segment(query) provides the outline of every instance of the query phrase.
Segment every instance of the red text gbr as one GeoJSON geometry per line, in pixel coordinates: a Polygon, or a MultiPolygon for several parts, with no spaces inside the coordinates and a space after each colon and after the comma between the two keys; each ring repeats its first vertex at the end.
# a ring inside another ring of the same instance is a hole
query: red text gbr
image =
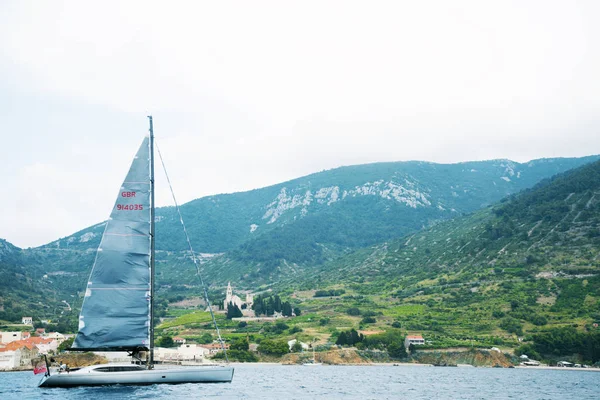
{"type": "Polygon", "coordinates": [[[136,192],[134,191],[123,191],[125,192],[121,192],[121,196],[127,198],[137,197],[136,196],[136,192]]]}

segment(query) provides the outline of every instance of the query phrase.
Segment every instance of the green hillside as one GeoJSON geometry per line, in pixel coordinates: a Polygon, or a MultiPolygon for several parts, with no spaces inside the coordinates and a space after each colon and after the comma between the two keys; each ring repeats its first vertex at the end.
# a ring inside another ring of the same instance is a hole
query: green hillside
{"type": "MultiPolygon", "coordinates": [[[[385,163],[339,169],[309,177],[312,185],[326,185],[320,180],[326,176],[337,186],[329,186],[323,198],[328,200],[304,215],[293,214],[281,224],[270,227],[268,231],[259,232],[222,257],[214,259],[206,268],[208,275],[219,281],[244,279],[246,283],[252,284],[277,281],[287,274],[320,265],[352,250],[406,235],[449,218],[453,218],[471,212],[527,187],[558,172],[563,172],[565,166],[574,166],[574,159],[552,159],[520,164],[504,161],[477,162],[445,165],[418,162],[400,163],[385,163]],[[372,181],[367,181],[376,174],[394,178],[385,185],[380,183],[375,190],[372,181]],[[409,195],[401,190],[394,192],[394,182],[411,182],[413,190],[409,195]],[[364,184],[359,191],[363,195],[342,195],[357,182],[366,181],[371,184],[364,184]],[[331,187],[338,188],[338,198],[343,197],[342,201],[332,201],[331,187]]],[[[597,159],[593,157],[585,161],[597,159]]]]}
{"type": "Polygon", "coordinates": [[[24,251],[16,247],[4,240],[0,239],[0,321],[15,322],[20,323],[22,316],[31,316],[37,321],[43,318],[52,320],[54,328],[71,329],[74,320],[77,316],[77,310],[80,305],[78,301],[78,296],[70,296],[64,286],[60,285],[61,276],[47,275],[43,267],[32,259],[26,256],[24,251]]]}
{"type": "MultiPolygon", "coordinates": [[[[491,204],[510,194],[526,189],[543,179],[598,159],[598,155],[579,158],[561,158],[536,160],[521,164],[506,160],[440,164],[421,162],[380,163],[343,167],[310,175],[280,184],[247,192],[204,197],[182,205],[181,209],[195,249],[203,253],[220,253],[230,251],[263,235],[279,236],[282,228],[294,227],[301,236],[307,228],[319,240],[335,231],[334,244],[355,248],[400,236],[428,225],[436,221],[453,218],[491,204]],[[315,231],[316,224],[323,228],[315,231]]],[[[178,218],[173,207],[157,208],[157,250],[180,251],[187,249],[178,218]]],[[[78,250],[96,249],[105,226],[101,223],[42,247],[78,250]]]]}
{"type": "MultiPolygon", "coordinates": [[[[530,186],[542,179],[598,158],[591,156],[582,158],[543,159],[521,164],[505,160],[444,164],[417,162],[382,163],[345,167],[318,173],[269,187],[248,192],[205,197],[182,205],[182,211],[196,251],[208,254],[202,259],[204,276],[220,288],[229,280],[249,286],[274,283],[284,279],[303,279],[328,262],[359,248],[376,244],[414,232],[442,221],[471,212],[530,186]]],[[[53,289],[63,297],[77,296],[84,288],[105,224],[101,223],[38,248],[23,250],[21,265],[53,278],[53,289]]],[[[157,264],[158,282],[166,287],[188,283],[197,284],[194,269],[185,250],[185,239],[173,206],[157,209],[157,264]]]]}
{"type": "MultiPolygon", "coordinates": [[[[221,301],[227,280],[258,293],[270,289],[303,309],[303,317],[293,323],[326,341],[351,328],[378,331],[393,329],[424,333],[434,347],[469,345],[516,347],[520,336],[528,338],[554,328],[573,328],[583,332],[600,319],[598,270],[599,266],[599,161],[546,180],[519,194],[513,194],[526,176],[548,174],[573,164],[581,165],[582,160],[557,159],[507,166],[506,160],[445,166],[426,163],[400,163],[402,167],[411,167],[412,192],[401,191],[395,163],[339,169],[252,192],[199,199],[184,206],[183,213],[199,212],[192,220],[192,228],[208,239],[212,228],[196,223],[208,212],[215,221],[222,216],[232,243],[219,248],[226,240],[220,236],[211,244],[225,254],[203,256],[201,267],[214,301],[221,301]],[[372,178],[375,168],[380,175],[387,167],[397,177],[384,184],[372,178]],[[315,291],[337,290],[335,296],[314,297],[315,291]],[[235,232],[256,222],[257,228],[237,237],[235,232]],[[312,201],[305,205],[308,182],[320,189],[310,189],[312,201]],[[318,182],[329,174],[332,183],[318,182]],[[484,205],[502,199],[491,207],[484,205]],[[263,219],[275,220],[267,225],[263,219]]],[[[74,330],[76,313],[68,318],[58,306],[66,299],[76,310],[95,254],[94,242],[103,228],[101,224],[39,248],[22,250],[10,246],[11,263],[3,280],[16,279],[28,286],[1,295],[5,310],[0,318],[16,320],[15,303],[22,311],[35,310],[40,317],[52,317],[70,321],[74,330]],[[53,301],[54,310],[42,310],[23,298],[36,290],[53,301]]],[[[174,232],[157,252],[158,303],[160,316],[181,316],[171,305],[182,299],[200,296],[200,287],[188,255],[177,248],[165,249],[165,244],[176,240],[174,232]]],[[[174,209],[160,209],[158,226],[176,229],[167,220],[174,209]]],[[[198,324],[188,335],[202,335],[207,329],[198,324]]],[[[233,335],[238,327],[226,323],[225,330],[233,335]]],[[[169,325],[169,330],[187,332],[178,325],[169,325]]]]}
{"type": "Polygon", "coordinates": [[[388,286],[412,284],[424,279],[430,279],[445,275],[452,275],[454,279],[465,277],[493,280],[498,276],[519,278],[562,277],[574,277],[597,273],[600,266],[600,162],[595,162],[542,182],[531,189],[510,197],[495,205],[458,219],[429,228],[408,237],[353,254],[329,264],[320,275],[334,280],[332,269],[346,277],[352,274],[362,277],[372,276],[375,284],[380,277],[386,281],[388,286]]]}
{"type": "Polygon", "coordinates": [[[358,251],[327,263],[318,274],[305,275],[303,280],[291,279],[281,283],[292,291],[332,287],[343,288],[354,295],[330,299],[325,307],[341,310],[354,307],[381,315],[372,327],[384,328],[391,316],[407,330],[421,332],[433,339],[434,345],[456,345],[461,344],[518,346],[517,336],[532,339],[551,335],[572,338],[575,333],[564,334],[564,329],[573,329],[583,333],[598,331],[592,325],[600,321],[600,162],[596,162],[539,183],[532,189],[468,216],[440,224],[404,238],[358,251]]]}

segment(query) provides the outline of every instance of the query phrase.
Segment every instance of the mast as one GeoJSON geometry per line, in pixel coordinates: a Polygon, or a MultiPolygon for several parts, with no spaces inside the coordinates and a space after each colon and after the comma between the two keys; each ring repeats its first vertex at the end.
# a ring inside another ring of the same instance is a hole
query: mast
{"type": "Polygon", "coordinates": [[[147,369],[153,369],[154,359],[154,296],[155,262],[155,190],[154,167],[154,145],[153,122],[152,116],[148,116],[149,122],[149,130],[150,138],[149,142],[150,148],[150,171],[151,193],[151,211],[150,236],[151,240],[150,263],[150,333],[149,356],[147,359],[147,369]]]}

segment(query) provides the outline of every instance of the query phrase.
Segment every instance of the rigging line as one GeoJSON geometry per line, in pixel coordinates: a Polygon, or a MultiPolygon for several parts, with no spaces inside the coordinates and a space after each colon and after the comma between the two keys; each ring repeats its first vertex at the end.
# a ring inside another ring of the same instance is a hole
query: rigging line
{"type": "Polygon", "coordinates": [[[196,269],[197,275],[200,280],[204,293],[205,299],[209,309],[213,323],[215,327],[222,350],[225,356],[226,362],[229,363],[228,355],[215,318],[204,281],[200,272],[200,268],[187,231],[183,218],[170,181],[159,147],[155,140],[155,144],[167,182],[169,186],[176,209],[179,216],[192,258],[194,264],[196,269]]]}

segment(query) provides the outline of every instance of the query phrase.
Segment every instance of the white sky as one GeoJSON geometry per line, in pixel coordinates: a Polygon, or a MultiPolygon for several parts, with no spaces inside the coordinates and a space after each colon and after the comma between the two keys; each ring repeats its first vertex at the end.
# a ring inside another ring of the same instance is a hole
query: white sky
{"type": "MultiPolygon", "coordinates": [[[[48,1],[2,0],[0,8],[0,236],[21,247],[41,245],[106,219],[135,151],[147,129],[146,114],[154,114],[156,134],[180,203],[206,195],[254,189],[337,166],[382,161],[421,160],[448,162],[502,158],[524,161],[540,157],[581,156],[600,153],[600,113],[600,1],[305,1],[298,2],[224,1],[48,1]]],[[[171,205],[164,184],[158,194],[158,205],[171,205]]]]}

